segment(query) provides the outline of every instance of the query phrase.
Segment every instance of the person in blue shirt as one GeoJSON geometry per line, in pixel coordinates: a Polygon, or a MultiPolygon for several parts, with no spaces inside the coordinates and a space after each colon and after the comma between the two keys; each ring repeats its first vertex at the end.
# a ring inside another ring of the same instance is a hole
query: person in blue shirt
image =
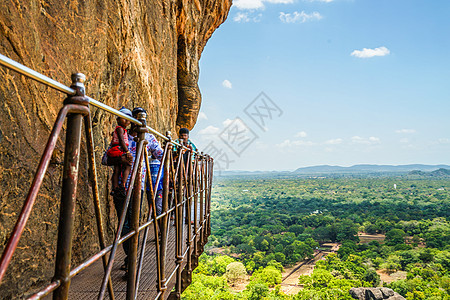
{"type": "MultiPolygon", "coordinates": [[[[183,146],[190,147],[192,147],[193,151],[197,151],[197,147],[195,145],[189,138],[189,130],[186,128],[181,128],[179,131],[178,139],[175,141],[180,144],[181,144],[181,140],[183,140],[183,146]]],[[[177,146],[174,146],[172,150],[177,151],[177,146]]]]}
{"type": "MultiPolygon", "coordinates": [[[[186,128],[180,128],[178,136],[180,137],[174,141],[184,146],[193,150],[193,152],[198,152],[197,148],[193,142],[189,139],[189,130],[186,128]]],[[[184,153],[183,156],[184,163],[186,164],[188,159],[188,153],[184,153]]],[[[176,145],[174,145],[173,150],[176,153],[178,149],[176,145]]],[[[195,155],[194,153],[191,158],[194,159],[195,155]]],[[[177,154],[175,154],[175,158],[177,158],[177,154]]]]}

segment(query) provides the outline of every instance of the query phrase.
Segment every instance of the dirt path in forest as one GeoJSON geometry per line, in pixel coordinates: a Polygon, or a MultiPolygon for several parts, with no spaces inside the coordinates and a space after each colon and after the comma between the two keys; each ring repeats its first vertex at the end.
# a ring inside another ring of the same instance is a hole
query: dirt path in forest
{"type": "Polygon", "coordinates": [[[285,269],[285,272],[282,273],[281,291],[286,294],[291,295],[297,294],[302,287],[301,285],[298,285],[298,278],[302,275],[311,275],[314,269],[316,262],[326,256],[330,252],[318,251],[314,254],[314,258],[304,261],[298,263],[291,268],[285,269]]]}
{"type": "Polygon", "coordinates": [[[383,270],[378,270],[376,271],[377,273],[380,277],[381,281],[385,283],[391,283],[391,282],[407,278],[407,272],[403,271],[399,271],[392,273],[388,273],[387,270],[381,269],[383,270]]]}

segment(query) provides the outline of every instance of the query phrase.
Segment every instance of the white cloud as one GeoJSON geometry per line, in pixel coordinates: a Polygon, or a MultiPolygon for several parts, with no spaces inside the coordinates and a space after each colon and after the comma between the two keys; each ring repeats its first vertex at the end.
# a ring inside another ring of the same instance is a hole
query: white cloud
{"type": "Polygon", "coordinates": [[[295,137],[299,137],[302,138],[307,137],[307,133],[305,131],[302,131],[298,132],[295,136],[295,137]]]}
{"type": "Polygon", "coordinates": [[[282,148],[288,148],[306,146],[313,146],[316,144],[310,141],[306,141],[300,140],[292,141],[288,139],[286,140],[279,144],[276,144],[277,147],[282,148]]]}
{"type": "Polygon", "coordinates": [[[437,140],[439,141],[438,142],[442,144],[450,144],[450,139],[448,138],[441,138],[437,140]]]}
{"type": "Polygon", "coordinates": [[[222,124],[225,128],[226,127],[230,125],[234,120],[228,119],[227,119],[223,121],[222,124]]]}
{"type": "Polygon", "coordinates": [[[382,141],[377,137],[374,137],[364,138],[357,136],[353,136],[351,139],[353,143],[358,144],[362,144],[371,145],[378,144],[382,141]]]}
{"type": "Polygon", "coordinates": [[[199,135],[214,135],[219,133],[219,128],[218,128],[214,126],[210,125],[203,129],[198,132],[199,135]]]}
{"type": "Polygon", "coordinates": [[[265,7],[264,3],[279,4],[290,4],[294,2],[294,0],[237,0],[233,1],[233,6],[241,10],[251,10],[264,9],[265,7]]]}
{"type": "Polygon", "coordinates": [[[330,3],[334,1],[335,0],[305,0],[308,2],[319,2],[330,3]]]}
{"type": "Polygon", "coordinates": [[[309,14],[304,12],[305,11],[298,12],[296,11],[291,14],[292,13],[288,13],[280,12],[279,19],[284,23],[304,23],[308,21],[310,21],[319,20],[323,18],[318,12],[313,12],[309,14]]]}
{"type": "Polygon", "coordinates": [[[208,119],[207,115],[203,112],[199,112],[197,120],[208,120],[208,119]]]}
{"type": "Polygon", "coordinates": [[[416,132],[416,130],[414,129],[398,129],[400,130],[396,130],[395,132],[401,134],[411,134],[416,132]]]}
{"type": "Polygon", "coordinates": [[[331,139],[325,142],[325,144],[334,145],[340,144],[344,141],[343,140],[342,138],[337,138],[335,139],[331,139]]]}
{"type": "Polygon", "coordinates": [[[265,2],[275,4],[290,4],[294,3],[294,0],[262,0],[265,2]]]}
{"type": "Polygon", "coordinates": [[[229,80],[225,79],[222,83],[222,86],[229,89],[232,89],[232,84],[229,80]]]}
{"type": "Polygon", "coordinates": [[[389,54],[390,54],[390,50],[387,48],[383,46],[381,47],[380,47],[372,49],[367,48],[363,48],[363,50],[354,50],[351,54],[351,56],[354,56],[360,58],[369,58],[377,56],[385,56],[389,54]]]}
{"type": "Polygon", "coordinates": [[[247,23],[245,22],[250,22],[250,17],[249,19],[248,13],[238,12],[233,19],[236,22],[242,22],[247,23]]]}
{"type": "Polygon", "coordinates": [[[241,23],[255,22],[256,23],[261,21],[262,15],[261,13],[260,13],[256,15],[251,15],[251,13],[245,12],[238,12],[233,19],[233,21],[241,23]]]}
{"type": "Polygon", "coordinates": [[[233,6],[237,7],[239,9],[243,9],[241,10],[248,9],[260,9],[264,8],[264,5],[262,0],[235,0],[237,1],[233,1],[233,6]]]}

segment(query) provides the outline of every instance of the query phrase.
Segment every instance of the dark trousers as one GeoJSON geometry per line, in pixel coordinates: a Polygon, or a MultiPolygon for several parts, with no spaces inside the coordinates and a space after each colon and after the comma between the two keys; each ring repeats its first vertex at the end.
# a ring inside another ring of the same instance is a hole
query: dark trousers
{"type": "MultiPolygon", "coordinates": [[[[132,211],[131,209],[134,196],[132,194],[128,207],[121,233],[121,237],[125,236],[129,231],[130,233],[131,226],[130,226],[132,211]]],[[[113,199],[119,222],[121,220],[120,219],[124,203],[125,203],[126,197],[125,195],[118,193],[113,194],[113,199]]],[[[129,239],[122,243],[124,253],[125,251],[126,256],[124,260],[124,261],[127,265],[128,261],[128,255],[129,251],[130,239],[129,239]]],[[[143,192],[142,190],[141,197],[141,206],[142,204],[142,198],[143,192]]]]}

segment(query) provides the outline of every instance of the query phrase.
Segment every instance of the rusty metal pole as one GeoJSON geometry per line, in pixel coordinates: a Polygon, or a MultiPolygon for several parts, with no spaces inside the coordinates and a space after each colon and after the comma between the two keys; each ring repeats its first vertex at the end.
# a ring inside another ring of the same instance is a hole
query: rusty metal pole
{"type": "Polygon", "coordinates": [[[193,191],[194,197],[194,226],[193,230],[194,234],[194,252],[195,256],[198,256],[198,252],[197,254],[198,248],[198,236],[197,232],[198,228],[198,193],[199,189],[198,178],[198,164],[199,158],[198,160],[199,155],[196,155],[194,165],[194,175],[193,173],[194,179],[194,193],[193,191]]]}
{"type": "Polygon", "coordinates": [[[161,223],[160,230],[161,234],[160,247],[160,267],[161,271],[160,278],[161,294],[160,299],[165,299],[165,293],[167,289],[166,278],[166,267],[165,263],[166,259],[167,237],[168,224],[169,216],[168,212],[169,206],[169,188],[170,190],[169,181],[169,173],[172,163],[172,153],[171,134],[169,130],[166,134],[169,140],[166,142],[170,144],[166,147],[167,151],[167,156],[164,162],[163,172],[163,188],[162,211],[163,216],[161,219],[161,223]]]}
{"type": "MultiPolygon", "coordinates": [[[[92,125],[90,115],[84,117],[84,123],[89,164],[89,180],[91,184],[93,196],[94,204],[94,208],[97,224],[97,230],[101,249],[104,249],[106,246],[106,241],[104,231],[103,221],[101,211],[101,204],[99,196],[98,183],[96,167],[95,162],[94,143],[92,129],[92,125]]],[[[109,295],[111,300],[115,299],[111,278],[108,278],[108,289],[109,295]]],[[[106,270],[107,266],[107,258],[105,254],[102,259],[104,270],[106,270]]]]}
{"type": "Polygon", "coordinates": [[[207,226],[207,231],[206,235],[209,236],[211,232],[211,197],[212,177],[212,168],[211,170],[212,160],[211,158],[208,154],[208,161],[207,165],[208,171],[208,184],[207,191],[208,195],[207,200],[207,212],[206,212],[208,217],[207,226]]]}
{"type": "MultiPolygon", "coordinates": [[[[159,246],[160,242],[160,238],[158,233],[160,232],[160,219],[159,221],[156,209],[156,201],[158,184],[163,176],[163,168],[160,167],[157,176],[154,189],[153,188],[153,182],[150,186],[152,197],[152,201],[148,205],[152,208],[151,211],[153,215],[154,232],[155,238],[155,247],[157,268],[157,289],[159,293],[161,290],[161,281],[162,275],[161,269],[160,248],[159,246]]],[[[164,155],[162,159],[161,165],[165,165],[166,160],[170,159],[168,152],[168,148],[170,143],[166,143],[164,150],[164,155]]],[[[151,179],[150,165],[148,161],[148,155],[147,150],[148,149],[144,148],[147,168],[147,177],[151,179]]],[[[141,260],[139,266],[142,266],[143,255],[145,250],[145,245],[148,228],[147,226],[144,236],[144,243],[141,251],[141,260]]],[[[139,277],[136,285],[139,286],[139,277]]],[[[148,221],[150,218],[150,212],[149,214],[148,221]]],[[[139,274],[140,269],[137,273],[139,274]]]]}
{"type": "MultiPolygon", "coordinates": [[[[61,284],[53,294],[53,299],[58,300],[67,299],[70,285],[70,273],[73,233],[78,175],[81,134],[81,130],[83,118],[82,114],[74,113],[75,114],[68,114],[65,151],[62,188],[59,221],[54,280],[60,280],[61,284]]],[[[85,91],[84,87],[85,75],[78,73],[72,75],[72,83],[71,88],[76,90],[76,95],[68,98],[64,101],[64,104],[82,104],[87,106],[88,102],[85,96],[85,91]]]]}
{"type": "Polygon", "coordinates": [[[192,180],[192,168],[193,164],[192,157],[192,149],[188,149],[188,160],[186,165],[185,176],[184,175],[185,181],[185,212],[186,210],[185,222],[187,225],[187,233],[185,243],[186,250],[184,252],[183,256],[185,260],[186,260],[186,264],[181,274],[181,291],[185,290],[190,284],[192,280],[192,256],[193,252],[192,241],[192,202],[193,195],[192,180]]]}
{"type": "Polygon", "coordinates": [[[207,217],[208,219],[207,213],[208,193],[208,157],[205,153],[204,157],[203,176],[202,175],[203,180],[204,198],[204,219],[203,226],[202,239],[203,237],[202,246],[204,246],[207,242],[207,217]]]}
{"type": "MultiPolygon", "coordinates": [[[[138,114],[137,119],[143,124],[138,129],[138,146],[136,152],[137,153],[135,159],[134,164],[137,169],[137,175],[134,184],[134,190],[133,199],[131,205],[131,212],[130,229],[136,233],[130,238],[128,260],[128,270],[127,291],[126,300],[135,300],[137,291],[136,288],[136,278],[139,235],[139,224],[141,200],[142,195],[141,190],[142,158],[143,158],[142,154],[144,153],[143,148],[146,141],[145,138],[145,133],[147,132],[146,125],[146,113],[142,112],[138,114]]],[[[131,182],[128,188],[131,188],[131,182]]]]}
{"type": "Polygon", "coordinates": [[[188,229],[186,242],[186,246],[188,250],[187,253],[187,265],[186,269],[187,269],[189,276],[192,270],[191,262],[192,244],[191,239],[192,241],[192,199],[193,195],[192,178],[192,150],[189,150],[188,162],[187,167],[187,179],[186,186],[187,190],[186,211],[187,216],[186,217],[188,225],[188,229]]]}
{"type": "Polygon", "coordinates": [[[178,156],[179,162],[178,164],[179,168],[178,172],[177,189],[177,193],[175,209],[176,229],[176,241],[175,262],[178,268],[177,270],[176,281],[175,289],[176,299],[181,299],[181,286],[182,280],[181,278],[182,268],[181,268],[183,260],[182,252],[183,230],[183,207],[184,191],[183,187],[184,177],[184,170],[183,151],[182,147],[179,147],[178,152],[178,156]]]}
{"type": "Polygon", "coordinates": [[[200,172],[199,177],[200,175],[200,223],[201,229],[199,235],[200,233],[200,243],[201,247],[200,251],[203,251],[204,239],[204,234],[203,234],[205,229],[204,226],[204,202],[205,190],[204,185],[205,187],[204,176],[204,171],[205,159],[202,151],[201,155],[201,159],[200,172]]]}
{"type": "Polygon", "coordinates": [[[204,231],[205,237],[205,245],[207,242],[207,238],[209,235],[209,226],[210,216],[209,212],[210,196],[210,188],[209,190],[210,184],[210,156],[206,154],[205,175],[205,233],[204,231]]]}
{"type": "Polygon", "coordinates": [[[213,169],[214,165],[214,161],[212,157],[211,156],[209,161],[210,167],[210,174],[209,193],[209,200],[208,215],[209,213],[208,235],[212,234],[211,233],[211,195],[213,179],[213,174],[214,170],[213,169]]]}

